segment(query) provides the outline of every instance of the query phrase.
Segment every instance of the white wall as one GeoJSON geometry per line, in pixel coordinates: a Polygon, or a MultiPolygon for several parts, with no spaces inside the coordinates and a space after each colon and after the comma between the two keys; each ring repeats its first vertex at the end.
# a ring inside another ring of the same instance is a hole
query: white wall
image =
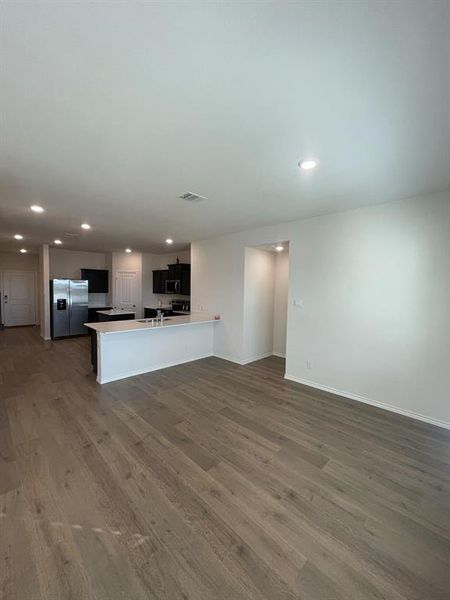
{"type": "Polygon", "coordinates": [[[179,299],[187,300],[186,296],[159,294],[153,294],[153,277],[152,270],[167,269],[167,264],[175,264],[178,256],[180,263],[191,263],[191,254],[189,249],[178,253],[156,254],[146,253],[142,255],[142,283],[143,305],[153,308],[157,308],[159,300],[164,305],[168,305],[172,299],[179,299]]]}
{"type": "Polygon", "coordinates": [[[273,354],[284,357],[286,353],[287,318],[288,302],[288,288],[289,266],[289,253],[287,248],[286,250],[276,255],[275,262],[274,302],[273,333],[273,354]]]}
{"type": "Polygon", "coordinates": [[[33,271],[37,273],[39,266],[39,259],[38,254],[22,254],[14,252],[0,252],[0,271],[11,270],[21,271],[19,270],[33,271]]]}
{"type": "MultiPolygon", "coordinates": [[[[110,253],[105,253],[81,251],[74,251],[51,247],[49,251],[50,263],[50,279],[59,278],[80,279],[80,269],[84,268],[91,269],[111,269],[111,264],[110,253]]],[[[99,293],[89,294],[89,305],[109,305],[111,302],[111,282],[109,283],[110,294],[105,294],[99,293]]]]}
{"type": "Polygon", "coordinates": [[[80,279],[80,269],[84,268],[97,269],[103,269],[107,268],[107,257],[106,253],[91,252],[83,251],[74,251],[50,247],[49,253],[50,259],[50,279],[59,278],[80,279]]]}
{"type": "Polygon", "coordinates": [[[243,350],[241,361],[247,363],[272,354],[273,350],[274,304],[275,256],[273,252],[256,248],[245,248],[244,315],[243,350]]]}
{"type": "Polygon", "coordinates": [[[212,314],[220,314],[224,321],[217,323],[215,331],[215,354],[222,358],[238,362],[242,360],[243,341],[242,337],[243,321],[244,290],[245,241],[247,236],[243,234],[236,234],[232,236],[223,236],[191,244],[191,308],[195,311],[206,311],[212,314]]]}
{"type": "MultiPolygon", "coordinates": [[[[11,270],[18,271],[31,271],[35,273],[35,281],[39,282],[39,256],[36,254],[21,254],[18,252],[0,252],[0,297],[2,321],[3,321],[5,312],[4,308],[3,287],[3,271],[11,270]]],[[[36,305],[36,311],[37,325],[39,322],[40,317],[39,302],[39,285],[35,291],[36,305]]]]}
{"type": "Polygon", "coordinates": [[[238,362],[243,360],[245,247],[289,239],[289,297],[286,372],[291,378],[439,423],[450,423],[450,193],[442,193],[253,230],[192,243],[192,298],[194,307],[222,314],[224,320],[216,329],[215,354],[238,362]],[[303,306],[293,306],[295,298],[303,306]]]}

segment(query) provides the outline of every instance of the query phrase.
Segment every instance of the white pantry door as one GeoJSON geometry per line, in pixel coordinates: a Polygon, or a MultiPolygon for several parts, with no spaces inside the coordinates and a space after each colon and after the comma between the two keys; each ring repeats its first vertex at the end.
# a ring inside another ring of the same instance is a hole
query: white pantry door
{"type": "Polygon", "coordinates": [[[34,271],[3,271],[3,294],[4,326],[15,326],[32,325],[36,323],[35,275],[34,271]]]}
{"type": "Polygon", "coordinates": [[[137,302],[137,271],[116,271],[115,278],[116,300],[114,304],[116,308],[131,310],[135,311],[137,302]]]}

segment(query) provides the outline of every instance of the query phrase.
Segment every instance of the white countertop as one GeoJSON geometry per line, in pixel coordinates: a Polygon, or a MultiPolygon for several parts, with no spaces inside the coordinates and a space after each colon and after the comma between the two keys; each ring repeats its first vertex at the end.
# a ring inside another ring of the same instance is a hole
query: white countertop
{"type": "Polygon", "coordinates": [[[161,306],[155,306],[145,305],[143,308],[151,309],[156,310],[160,309],[161,310],[172,310],[172,306],[171,305],[161,306]]]}
{"type": "Polygon", "coordinates": [[[97,311],[96,310],[97,314],[102,314],[108,316],[126,315],[131,314],[135,315],[135,311],[131,311],[122,309],[111,309],[109,310],[101,310],[97,311]]]}
{"type": "MultiPolygon", "coordinates": [[[[152,322],[139,322],[144,320],[135,320],[113,321],[94,323],[86,323],[83,325],[100,333],[108,334],[135,331],[144,330],[153,330],[178,326],[194,325],[204,323],[214,322],[219,321],[214,316],[207,313],[192,313],[188,315],[168,317],[164,318],[163,323],[157,323],[156,319],[152,322]]],[[[105,311],[106,314],[111,311],[105,311]]]]}

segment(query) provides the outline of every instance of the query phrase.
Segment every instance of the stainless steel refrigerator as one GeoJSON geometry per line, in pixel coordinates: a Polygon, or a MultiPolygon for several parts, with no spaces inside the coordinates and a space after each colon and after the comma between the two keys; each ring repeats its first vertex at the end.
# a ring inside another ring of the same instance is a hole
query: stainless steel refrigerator
{"type": "Polygon", "coordinates": [[[51,339],[62,337],[87,334],[88,330],[83,324],[88,321],[88,280],[52,279],[50,283],[51,338],[51,339]]]}

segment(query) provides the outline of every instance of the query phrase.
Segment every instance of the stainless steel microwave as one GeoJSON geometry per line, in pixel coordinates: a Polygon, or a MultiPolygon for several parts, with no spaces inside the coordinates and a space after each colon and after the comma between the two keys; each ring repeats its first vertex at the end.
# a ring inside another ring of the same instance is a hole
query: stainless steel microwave
{"type": "Polygon", "coordinates": [[[166,285],[166,293],[169,294],[179,294],[180,292],[180,280],[166,280],[165,287],[166,285]]]}

